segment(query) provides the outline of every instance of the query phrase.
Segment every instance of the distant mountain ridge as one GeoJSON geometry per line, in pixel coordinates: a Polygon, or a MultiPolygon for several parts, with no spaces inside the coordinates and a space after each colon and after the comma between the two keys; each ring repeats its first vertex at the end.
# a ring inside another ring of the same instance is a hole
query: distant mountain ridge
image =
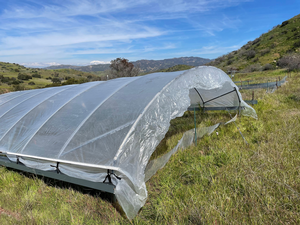
{"type": "MultiPolygon", "coordinates": [[[[159,70],[164,69],[177,65],[182,64],[180,65],[196,66],[200,66],[212,61],[209,59],[198,57],[181,57],[179,58],[175,58],[160,60],[147,60],[145,59],[132,62],[134,65],[140,67],[141,72],[151,72],[159,70]]],[[[72,69],[81,71],[86,72],[91,72],[104,71],[109,69],[109,64],[97,64],[99,65],[80,66],[64,65],[52,66],[44,68],[45,69],[72,69]]]]}

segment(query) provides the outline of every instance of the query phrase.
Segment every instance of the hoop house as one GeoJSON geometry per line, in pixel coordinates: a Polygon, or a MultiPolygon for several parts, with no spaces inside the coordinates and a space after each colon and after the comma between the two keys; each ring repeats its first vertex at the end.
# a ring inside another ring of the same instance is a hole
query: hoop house
{"type": "Polygon", "coordinates": [[[249,116],[256,117],[255,111],[243,101],[237,87],[225,73],[217,68],[202,66],[185,71],[165,73],[155,73],[143,76],[120,78],[102,82],[93,82],[81,84],[9,93],[0,96],[0,152],[13,162],[20,162],[27,167],[45,171],[56,171],[73,178],[77,178],[92,182],[102,183],[108,175],[115,187],[114,192],[118,201],[123,208],[128,218],[133,218],[144,204],[147,197],[147,192],[144,179],[144,171],[152,153],[168,131],[171,120],[182,115],[192,103],[206,107],[244,107],[242,114],[249,116]],[[116,176],[112,175],[112,170],[116,176]]]}

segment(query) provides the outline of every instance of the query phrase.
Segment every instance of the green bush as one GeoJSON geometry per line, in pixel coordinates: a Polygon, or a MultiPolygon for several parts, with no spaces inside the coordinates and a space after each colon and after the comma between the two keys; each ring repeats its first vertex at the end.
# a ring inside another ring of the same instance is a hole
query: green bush
{"type": "Polygon", "coordinates": [[[273,65],[272,65],[268,63],[269,64],[264,65],[262,69],[264,71],[269,70],[273,70],[274,69],[273,65]]]}
{"type": "Polygon", "coordinates": [[[23,74],[19,73],[18,78],[20,80],[27,80],[32,79],[32,76],[25,74],[23,74]]]}
{"type": "Polygon", "coordinates": [[[299,48],[300,46],[300,41],[298,41],[294,43],[293,46],[295,48],[299,48]]]}
{"type": "Polygon", "coordinates": [[[244,54],[248,60],[249,59],[254,58],[256,54],[255,50],[249,50],[244,53],[244,54]]]}
{"type": "Polygon", "coordinates": [[[290,21],[284,21],[281,25],[280,27],[282,27],[286,26],[289,22],[290,21]]]}
{"type": "Polygon", "coordinates": [[[61,80],[59,78],[55,77],[51,79],[54,84],[60,84],[61,82],[61,80]]]}
{"type": "Polygon", "coordinates": [[[35,73],[31,76],[37,78],[41,78],[41,75],[40,75],[36,73],[35,73]]]}

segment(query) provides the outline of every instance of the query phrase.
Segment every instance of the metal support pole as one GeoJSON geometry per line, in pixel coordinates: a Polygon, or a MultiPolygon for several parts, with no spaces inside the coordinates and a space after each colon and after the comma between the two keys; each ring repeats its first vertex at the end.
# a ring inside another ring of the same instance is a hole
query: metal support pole
{"type": "Polygon", "coordinates": [[[197,129],[196,118],[196,111],[194,106],[194,118],[195,132],[195,138],[194,136],[195,142],[195,146],[197,146],[197,134],[196,127],[197,129]]]}
{"type": "Polygon", "coordinates": [[[234,87],[234,91],[236,92],[239,102],[238,112],[238,116],[242,115],[241,114],[241,100],[238,94],[236,87],[234,87]]]}

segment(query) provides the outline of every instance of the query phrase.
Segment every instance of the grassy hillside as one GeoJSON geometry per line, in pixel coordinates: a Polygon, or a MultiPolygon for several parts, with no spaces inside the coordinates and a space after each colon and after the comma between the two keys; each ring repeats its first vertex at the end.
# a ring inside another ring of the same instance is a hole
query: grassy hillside
{"type": "MultiPolygon", "coordinates": [[[[236,127],[233,123],[218,128],[219,136],[214,133],[199,140],[197,146],[192,146],[185,150],[177,152],[170,160],[167,165],[147,182],[149,198],[137,217],[130,223],[118,209],[95,193],[58,182],[40,179],[0,167],[0,224],[7,224],[181,224],[300,224],[300,176],[299,172],[300,158],[300,74],[292,72],[288,82],[272,94],[268,94],[263,90],[255,90],[255,98],[259,101],[254,107],[258,115],[258,120],[246,117],[241,117],[236,121],[249,144],[245,144],[236,127]]],[[[176,145],[185,130],[193,128],[193,113],[187,112],[183,117],[173,120],[168,134],[164,142],[164,147],[169,149],[176,145]]],[[[228,112],[206,112],[205,114],[198,112],[197,116],[198,126],[209,126],[219,122],[224,122],[230,119],[228,112]]],[[[258,80],[271,79],[286,72],[281,70],[249,73],[243,75],[242,79],[258,80]]],[[[243,99],[251,99],[251,91],[242,90],[243,99]]]]}
{"type": "Polygon", "coordinates": [[[185,65],[179,64],[180,65],[176,65],[166,69],[159,70],[158,72],[171,72],[178,71],[187,70],[193,68],[194,66],[185,65]]]}
{"type": "MultiPolygon", "coordinates": [[[[178,65],[182,64],[194,67],[194,66],[198,66],[202,65],[211,61],[210,59],[207,59],[199,57],[182,57],[178,58],[174,58],[161,60],[140,60],[133,62],[134,66],[138,66],[140,68],[140,72],[145,74],[148,73],[153,72],[178,65]]],[[[47,67],[46,69],[51,69],[70,68],[75,69],[81,71],[94,73],[96,74],[100,72],[103,72],[110,69],[110,64],[97,64],[99,65],[80,66],[82,67],[77,66],[63,65],[47,67]]]]}
{"type": "Polygon", "coordinates": [[[220,68],[226,72],[231,68],[236,68],[243,71],[250,72],[254,71],[263,70],[275,69],[278,64],[278,60],[284,56],[288,54],[299,54],[300,50],[300,15],[297,15],[289,20],[284,22],[280,25],[275,26],[273,29],[268,32],[263,34],[258,38],[254,40],[249,42],[238,50],[222,56],[207,64],[220,68]]]}
{"type": "Polygon", "coordinates": [[[11,91],[27,90],[30,89],[42,88],[48,85],[52,85],[54,80],[55,85],[59,85],[63,83],[67,84],[76,83],[81,83],[99,79],[98,76],[90,73],[82,72],[76,70],[70,69],[48,70],[39,69],[35,68],[27,68],[23,66],[14,63],[10,63],[0,62],[0,93],[3,93],[11,91]]]}

